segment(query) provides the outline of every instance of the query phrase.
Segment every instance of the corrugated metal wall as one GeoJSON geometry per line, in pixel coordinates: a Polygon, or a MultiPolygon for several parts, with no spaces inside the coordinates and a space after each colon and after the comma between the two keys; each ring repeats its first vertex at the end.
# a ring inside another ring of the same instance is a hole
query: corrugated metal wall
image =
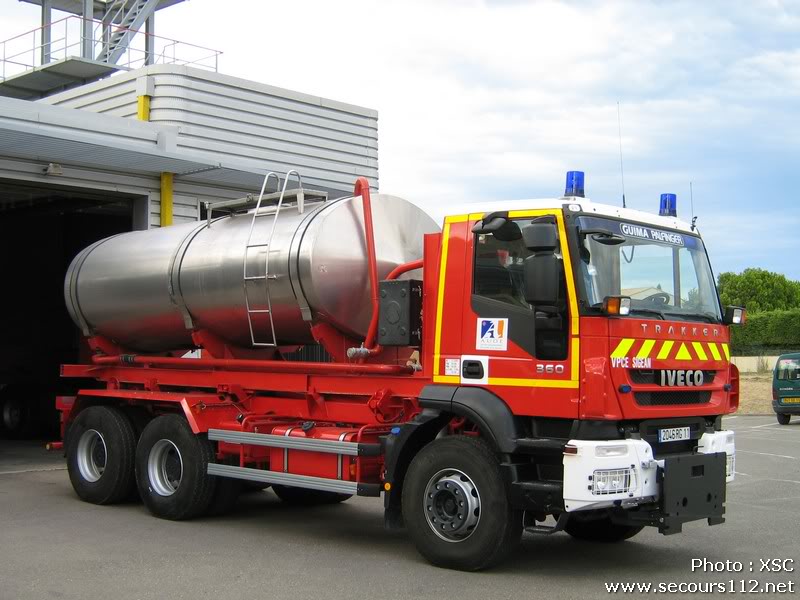
{"type": "Polygon", "coordinates": [[[43,99],[47,103],[128,118],[136,118],[137,86],[137,79],[149,76],[154,84],[150,117],[151,122],[179,125],[178,150],[202,156],[212,156],[225,165],[244,170],[271,170],[285,172],[292,168],[299,170],[307,187],[316,187],[331,191],[333,196],[351,192],[355,177],[366,176],[374,187],[378,187],[378,143],[376,111],[232,77],[185,67],[158,65],[117,76],[43,99]]]}

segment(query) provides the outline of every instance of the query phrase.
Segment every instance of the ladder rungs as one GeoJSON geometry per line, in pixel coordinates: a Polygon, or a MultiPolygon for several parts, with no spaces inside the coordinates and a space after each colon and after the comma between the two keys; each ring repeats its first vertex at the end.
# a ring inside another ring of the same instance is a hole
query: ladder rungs
{"type": "Polygon", "coordinates": [[[269,243],[264,243],[260,244],[248,244],[246,247],[247,249],[252,248],[265,247],[269,246],[269,243]]]}
{"type": "Polygon", "coordinates": [[[263,280],[267,279],[267,278],[266,274],[262,276],[250,276],[244,277],[244,280],[247,281],[259,280],[263,280]]]}
{"type": "Polygon", "coordinates": [[[267,309],[251,309],[247,311],[250,314],[267,314],[271,313],[271,310],[267,309]]]}

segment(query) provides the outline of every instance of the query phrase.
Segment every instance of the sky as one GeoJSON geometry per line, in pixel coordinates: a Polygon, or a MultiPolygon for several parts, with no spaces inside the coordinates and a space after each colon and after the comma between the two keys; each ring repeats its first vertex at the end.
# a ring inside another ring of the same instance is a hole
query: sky
{"type": "MultiPolygon", "coordinates": [[[[760,266],[800,280],[800,0],[656,1],[420,1],[338,1],[191,0],[158,12],[157,34],[221,50],[220,72],[379,110],[379,164],[381,192],[402,196],[439,215],[451,204],[560,196],[567,170],[585,170],[587,195],[597,202],[621,205],[620,141],[623,155],[625,193],[628,207],[657,212],[660,193],[677,193],[679,218],[691,220],[690,181],[699,225],[716,273],[760,266]]],[[[28,4],[1,0],[0,40],[38,26],[38,8],[28,4]]]]}

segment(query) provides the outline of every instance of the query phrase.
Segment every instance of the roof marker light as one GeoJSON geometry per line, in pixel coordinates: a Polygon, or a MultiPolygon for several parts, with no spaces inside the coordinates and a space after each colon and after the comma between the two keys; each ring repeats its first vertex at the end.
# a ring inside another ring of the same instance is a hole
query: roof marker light
{"type": "Polygon", "coordinates": [[[677,199],[676,194],[668,193],[660,195],[660,201],[659,216],[668,216],[677,217],[677,199]]]}
{"type": "Polygon", "coordinates": [[[584,197],[584,172],[580,171],[569,171],[566,175],[566,186],[564,195],[567,197],[584,197]]]}

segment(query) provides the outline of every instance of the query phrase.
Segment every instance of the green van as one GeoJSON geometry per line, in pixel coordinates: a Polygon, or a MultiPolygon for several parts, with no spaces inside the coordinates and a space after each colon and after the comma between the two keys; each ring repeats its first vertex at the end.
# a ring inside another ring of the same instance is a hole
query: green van
{"type": "Polygon", "coordinates": [[[800,353],[782,354],[778,359],[775,367],[773,379],[773,408],[776,413],[778,422],[783,425],[789,424],[791,415],[800,415],[800,353]]]}

